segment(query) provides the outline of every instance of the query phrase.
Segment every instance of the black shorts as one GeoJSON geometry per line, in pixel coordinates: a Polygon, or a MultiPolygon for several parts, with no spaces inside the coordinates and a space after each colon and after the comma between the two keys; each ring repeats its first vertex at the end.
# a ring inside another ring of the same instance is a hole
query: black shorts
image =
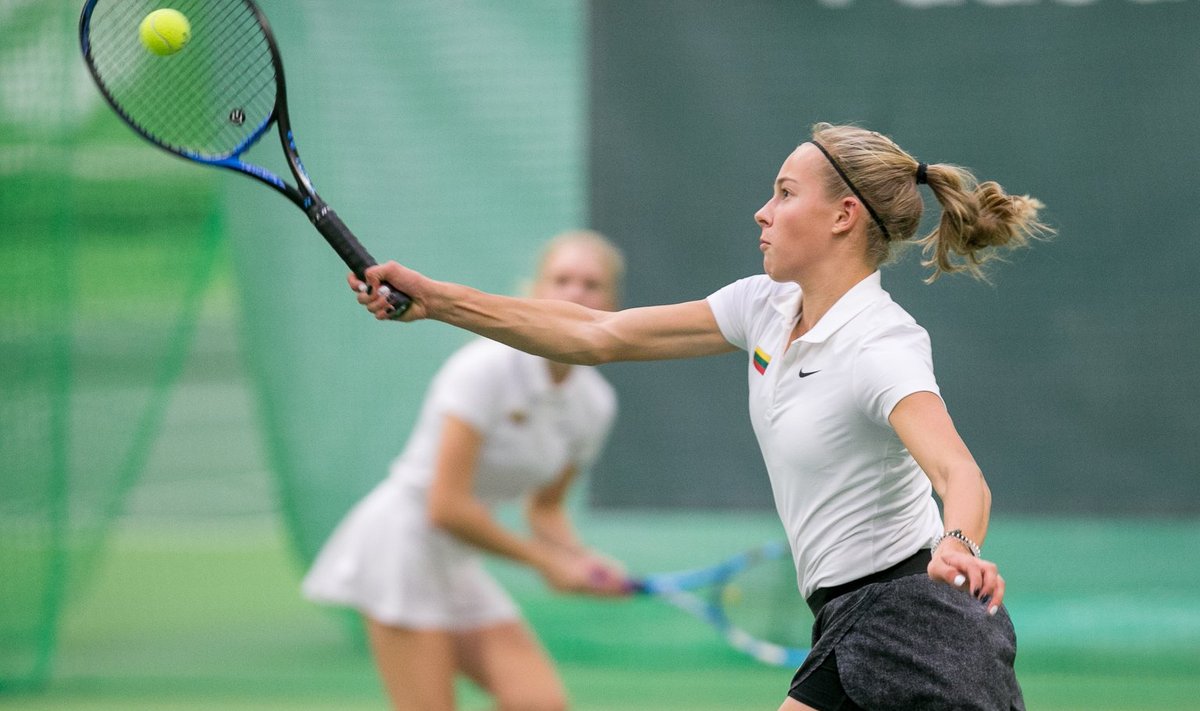
{"type": "Polygon", "coordinates": [[[837,668],[834,652],[830,652],[823,662],[806,677],[800,678],[798,673],[793,680],[788,696],[819,711],[863,711],[863,709],[851,700],[843,687],[837,668]]]}
{"type": "Polygon", "coordinates": [[[1025,711],[1022,695],[1014,673],[1015,637],[1010,619],[1002,606],[996,616],[988,616],[985,605],[965,592],[930,579],[926,574],[919,574],[871,584],[828,601],[819,612],[814,623],[812,652],[794,676],[789,696],[821,711],[867,708],[877,711],[963,711],[1025,711]]]}

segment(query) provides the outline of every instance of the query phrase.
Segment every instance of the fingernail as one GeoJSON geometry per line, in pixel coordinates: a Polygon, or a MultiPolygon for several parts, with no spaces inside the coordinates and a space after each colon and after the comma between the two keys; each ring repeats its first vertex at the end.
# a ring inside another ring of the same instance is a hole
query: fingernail
{"type": "Polygon", "coordinates": [[[998,606],[993,606],[989,608],[988,613],[990,616],[994,616],[998,611],[998,606]]]}
{"type": "Polygon", "coordinates": [[[370,287],[365,283],[360,283],[357,290],[361,293],[367,293],[370,287]]]}
{"type": "Polygon", "coordinates": [[[961,586],[965,583],[966,579],[964,575],[960,574],[954,578],[953,583],[956,586],[961,586]]]}

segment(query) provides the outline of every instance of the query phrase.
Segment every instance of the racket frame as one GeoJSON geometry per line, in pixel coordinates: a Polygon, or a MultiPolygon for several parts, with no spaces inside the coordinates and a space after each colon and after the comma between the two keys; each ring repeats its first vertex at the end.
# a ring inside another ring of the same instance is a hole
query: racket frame
{"type": "MultiPolygon", "coordinates": [[[[226,154],[211,156],[164,142],[143,128],[121,105],[107,87],[94,63],[89,30],[94,9],[101,1],[116,2],[120,0],[86,0],[80,16],[79,28],[80,46],[88,71],[108,104],[126,124],[145,140],[167,152],[193,162],[234,171],[255,179],[276,190],[301,209],[334,250],[360,279],[364,279],[366,269],[377,264],[375,260],[333,210],[320,198],[300,158],[288,112],[286,83],[282,58],[275,36],[265,15],[253,0],[239,0],[255,18],[263,34],[270,54],[275,80],[275,100],[271,112],[248,136],[226,154]],[[272,125],[276,126],[282,150],[296,186],[291,185],[266,167],[244,161],[241,157],[270,130],[272,125]]],[[[379,290],[393,306],[391,318],[399,318],[412,304],[408,296],[384,283],[379,290]]]]}
{"type": "Polygon", "coordinates": [[[634,579],[631,584],[631,591],[636,594],[658,597],[714,627],[732,647],[764,663],[796,669],[807,657],[809,649],[784,645],[758,638],[735,625],[721,603],[725,586],[739,573],[760,562],[787,557],[791,554],[785,541],[773,541],[734,555],[712,566],[646,576],[634,579]],[[694,591],[704,588],[715,588],[714,593],[707,596],[696,595],[694,591]]]}

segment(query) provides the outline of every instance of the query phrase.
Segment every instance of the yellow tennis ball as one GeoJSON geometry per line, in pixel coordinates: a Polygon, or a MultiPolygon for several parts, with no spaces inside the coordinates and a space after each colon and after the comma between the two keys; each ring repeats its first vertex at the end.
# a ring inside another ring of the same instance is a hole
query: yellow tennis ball
{"type": "Polygon", "coordinates": [[[139,28],[141,42],[152,53],[163,56],[174,54],[182,50],[189,40],[191,33],[191,26],[186,16],[176,10],[163,8],[152,12],[145,17],[139,28]]]}

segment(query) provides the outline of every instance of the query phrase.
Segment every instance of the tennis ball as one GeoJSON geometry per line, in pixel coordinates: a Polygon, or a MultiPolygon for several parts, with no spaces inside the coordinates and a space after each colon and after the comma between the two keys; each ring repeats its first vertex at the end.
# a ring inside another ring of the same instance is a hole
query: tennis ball
{"type": "Polygon", "coordinates": [[[177,10],[164,8],[152,12],[145,17],[139,28],[141,42],[150,52],[162,56],[171,55],[181,51],[190,39],[191,29],[188,18],[177,10]]]}

